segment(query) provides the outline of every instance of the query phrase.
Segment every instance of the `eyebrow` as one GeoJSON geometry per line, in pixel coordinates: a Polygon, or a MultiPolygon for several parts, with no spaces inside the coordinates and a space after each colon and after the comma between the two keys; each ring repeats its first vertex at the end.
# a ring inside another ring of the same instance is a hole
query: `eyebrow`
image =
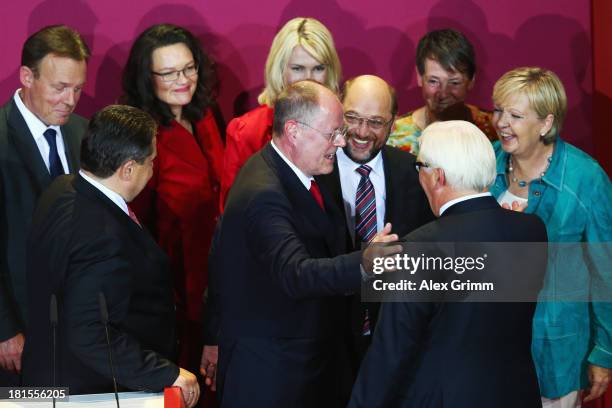
{"type": "MultiPolygon", "coordinates": [[[[173,66],[171,67],[163,67],[158,69],[154,69],[155,71],[172,70],[181,70],[173,66]]],[[[192,64],[195,64],[195,60],[191,60],[191,61],[183,65],[183,69],[192,64]]]]}

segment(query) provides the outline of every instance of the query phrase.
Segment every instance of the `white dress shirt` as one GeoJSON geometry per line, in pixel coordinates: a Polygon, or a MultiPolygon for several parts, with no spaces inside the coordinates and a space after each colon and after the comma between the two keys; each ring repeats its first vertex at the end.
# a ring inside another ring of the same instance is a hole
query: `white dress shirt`
{"type": "Polygon", "coordinates": [[[287,158],[274,143],[272,140],[271,144],[273,148],[296,175],[300,181],[304,186],[308,190],[310,190],[312,180],[315,179],[311,176],[308,176],[304,173],[287,158]]]}
{"type": "MultiPolygon", "coordinates": [[[[353,241],[355,240],[355,202],[358,185],[361,179],[361,175],[355,170],[362,165],[354,162],[344,153],[343,149],[339,148],[336,154],[338,161],[338,165],[343,199],[349,232],[353,241]]],[[[366,164],[372,168],[369,177],[374,187],[376,202],[377,232],[380,232],[384,226],[386,190],[382,152],[380,152],[366,164]]]]}
{"type": "Polygon", "coordinates": [[[97,181],[88,176],[81,170],[79,170],[79,174],[88,182],[94,187],[104,194],[107,197],[129,216],[129,210],[127,204],[121,195],[110,189],[105,186],[97,181]]]}
{"type": "Polygon", "coordinates": [[[48,143],[44,136],[44,132],[49,128],[56,130],[56,142],[58,153],[65,174],[69,174],[69,169],[66,156],[64,143],[60,127],[55,125],[47,126],[34,114],[27,108],[21,99],[19,93],[22,89],[18,89],[13,96],[18,109],[25,121],[32,135],[48,171],[50,166],[49,161],[49,154],[50,148],[48,143]]]}

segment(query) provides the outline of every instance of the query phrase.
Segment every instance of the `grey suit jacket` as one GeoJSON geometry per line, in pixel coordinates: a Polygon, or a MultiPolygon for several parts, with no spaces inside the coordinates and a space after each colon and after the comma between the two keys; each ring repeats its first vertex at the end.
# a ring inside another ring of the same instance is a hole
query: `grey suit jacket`
{"type": "MultiPolygon", "coordinates": [[[[25,293],[26,245],[28,232],[37,200],[43,191],[48,187],[52,180],[26,123],[12,98],[0,110],[0,341],[4,341],[23,331],[27,317],[25,293]]],[[[79,170],[80,143],[87,125],[87,121],[74,113],[61,129],[70,173],[75,173],[79,170]]]]}

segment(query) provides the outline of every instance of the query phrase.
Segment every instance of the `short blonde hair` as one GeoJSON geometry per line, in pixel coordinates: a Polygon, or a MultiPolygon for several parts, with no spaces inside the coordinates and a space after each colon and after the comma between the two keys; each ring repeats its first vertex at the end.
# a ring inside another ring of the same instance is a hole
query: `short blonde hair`
{"type": "Polygon", "coordinates": [[[512,70],[506,73],[495,83],[492,96],[494,104],[501,104],[509,98],[519,94],[523,94],[527,96],[530,106],[536,113],[540,119],[545,119],[547,115],[553,114],[553,123],[549,132],[542,137],[542,143],[547,144],[554,142],[562,127],[567,110],[567,97],[562,83],[558,77],[554,72],[538,67],[521,67],[512,70]]]}
{"type": "Polygon", "coordinates": [[[491,143],[480,129],[470,122],[458,120],[435,122],[424,129],[420,138],[419,159],[433,168],[443,168],[448,185],[457,191],[471,191],[482,192],[494,182],[496,175],[496,160],[494,150],[491,143]]]}
{"type": "Polygon", "coordinates": [[[276,35],[272,43],[265,67],[265,87],[258,99],[258,103],[273,106],[279,94],[286,86],[283,79],[283,73],[292,52],[296,46],[302,46],[313,58],[326,65],[327,73],[326,86],[334,92],[338,93],[341,74],[341,67],[332,36],[328,29],[316,19],[308,17],[297,17],[287,22],[276,35]]]}

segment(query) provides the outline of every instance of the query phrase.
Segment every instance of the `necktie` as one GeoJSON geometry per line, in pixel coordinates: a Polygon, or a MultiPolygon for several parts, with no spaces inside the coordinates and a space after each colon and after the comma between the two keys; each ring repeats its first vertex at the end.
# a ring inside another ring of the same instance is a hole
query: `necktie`
{"type": "Polygon", "coordinates": [[[64,174],[64,170],[58,153],[56,141],[56,129],[48,128],[43,134],[49,146],[49,172],[52,179],[53,179],[60,175],[64,174]]]}
{"type": "Polygon", "coordinates": [[[356,194],[355,207],[355,237],[356,243],[367,243],[373,238],[376,233],[377,228],[376,207],[376,200],[374,187],[369,177],[372,168],[366,165],[362,165],[355,170],[361,175],[356,194]]]}
{"type": "Polygon", "coordinates": [[[130,207],[128,205],[128,212],[129,216],[135,223],[141,227],[143,227],[142,226],[138,219],[136,215],[130,207]]]}
{"type": "Polygon", "coordinates": [[[316,201],[323,211],[325,211],[325,209],[323,199],[319,188],[315,180],[311,180],[311,185],[309,190],[312,195],[316,201]]]}
{"type": "MultiPolygon", "coordinates": [[[[361,175],[356,194],[355,209],[355,239],[357,244],[370,242],[377,230],[376,205],[376,200],[374,187],[369,177],[372,168],[366,165],[362,165],[355,170],[361,175]]],[[[370,336],[371,332],[369,315],[369,311],[366,305],[362,305],[363,311],[363,319],[361,332],[362,336],[370,336]]]]}

